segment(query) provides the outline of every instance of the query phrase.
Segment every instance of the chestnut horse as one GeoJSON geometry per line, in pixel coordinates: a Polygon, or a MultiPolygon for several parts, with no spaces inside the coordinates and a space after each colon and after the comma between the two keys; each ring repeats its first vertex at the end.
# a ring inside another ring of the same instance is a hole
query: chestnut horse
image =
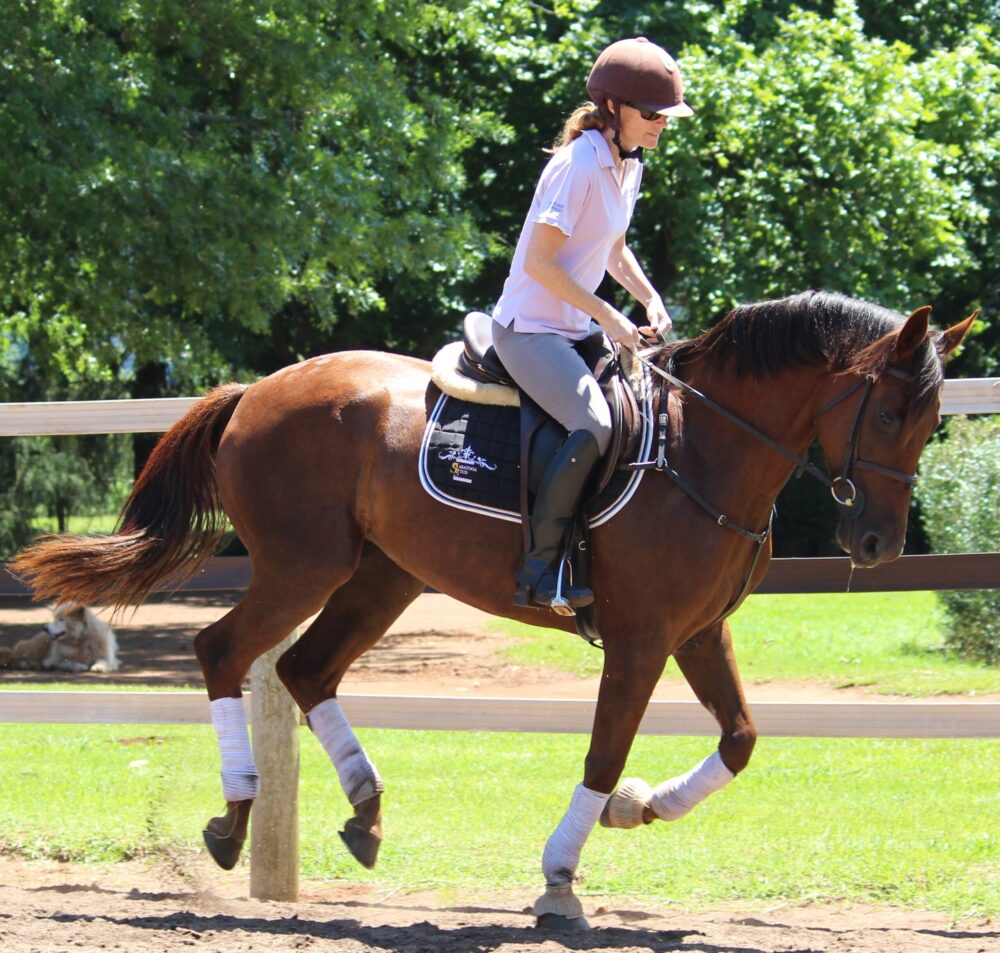
{"type": "MultiPolygon", "coordinates": [[[[571,886],[584,842],[596,822],[623,827],[678,817],[746,768],[756,739],[724,617],[765,575],[771,543],[763,538],[776,497],[796,465],[775,444],[801,458],[816,437],[825,451],[841,513],[836,538],[856,567],[872,567],[901,553],[917,458],[938,421],[944,359],[959,345],[973,317],[942,332],[928,331],[929,307],[904,315],[839,295],[811,292],[740,307],[700,338],[647,350],[643,356],[731,412],[724,417],[683,388],[660,383],[653,413],[669,413],[669,465],[731,522],[721,525],[688,493],[660,474],[646,473],[629,505],[591,534],[595,615],[604,642],[604,666],[583,778],[542,854],[547,890],[535,906],[541,922],[572,928],[586,923],[571,886]],[[615,789],[651,693],[670,655],[722,729],[718,749],[693,769],[654,788],[634,778],[615,789]],[[733,424],[738,415],[760,435],[733,424]]],[[[252,556],[253,578],[240,604],[194,639],[222,751],[225,815],[209,822],[205,840],[218,863],[231,868],[243,842],[257,779],[239,698],[250,664],[308,617],[320,614],[277,664],[277,672],[328,752],[355,812],[341,835],[358,861],[372,866],[381,840],[381,780],[338,707],[336,692],[347,669],[428,585],[494,615],[571,630],[574,622],[542,609],[515,608],[511,603],[522,538],[518,525],[444,506],[421,488],[416,455],[437,393],[426,361],[383,353],[347,352],[305,360],[248,387],[227,384],[212,391],[163,436],[135,485],[115,534],[107,537],[54,536],[22,552],[13,564],[41,599],[122,605],[141,601],[163,579],[181,580],[214,550],[227,516],[252,556]]]]}

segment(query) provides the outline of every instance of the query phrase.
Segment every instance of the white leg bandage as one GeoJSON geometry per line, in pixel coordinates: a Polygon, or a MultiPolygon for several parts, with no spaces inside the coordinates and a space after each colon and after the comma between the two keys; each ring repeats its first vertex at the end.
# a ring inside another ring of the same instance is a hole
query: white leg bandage
{"type": "Polygon", "coordinates": [[[320,703],[307,714],[307,722],[329,756],[337,772],[341,785],[351,804],[355,806],[384,790],[384,785],[373,764],[367,757],[335,697],[320,703]]]}
{"type": "Polygon", "coordinates": [[[543,853],[542,868],[547,884],[553,885],[571,883],[578,866],[582,849],[589,835],[600,816],[604,806],[610,795],[596,792],[587,788],[581,783],[576,786],[568,809],[557,827],[546,843],[543,853]]]}
{"type": "Polygon", "coordinates": [[[687,773],[664,782],[656,787],[650,800],[650,805],[658,817],[665,821],[676,820],[687,813],[710,794],[720,789],[736,776],[724,764],[717,750],[687,773]]]}
{"type": "Polygon", "coordinates": [[[259,792],[259,779],[250,743],[242,698],[221,698],[210,702],[212,722],[218,735],[222,767],[221,773],[224,798],[228,802],[255,799],[259,792]]]}

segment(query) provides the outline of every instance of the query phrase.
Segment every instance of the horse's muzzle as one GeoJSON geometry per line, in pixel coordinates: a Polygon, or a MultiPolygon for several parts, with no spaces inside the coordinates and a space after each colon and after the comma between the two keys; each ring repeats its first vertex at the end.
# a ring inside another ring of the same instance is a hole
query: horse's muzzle
{"type": "Polygon", "coordinates": [[[903,534],[891,533],[863,521],[841,520],[838,524],[836,538],[841,548],[851,559],[853,565],[857,568],[870,568],[898,557],[902,550],[903,534]]]}

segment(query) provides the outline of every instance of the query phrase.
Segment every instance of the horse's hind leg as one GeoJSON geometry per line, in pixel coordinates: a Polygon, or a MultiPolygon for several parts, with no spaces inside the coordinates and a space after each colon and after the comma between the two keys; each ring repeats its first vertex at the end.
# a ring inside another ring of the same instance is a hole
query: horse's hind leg
{"type": "Polygon", "coordinates": [[[392,623],[423,589],[423,583],[391,562],[376,546],[366,542],[358,568],[348,582],[333,593],[322,612],[305,633],[277,662],[277,673],[307,717],[309,725],[332,760],[342,787],[355,811],[340,834],[353,856],[366,868],[374,867],[382,838],[381,815],[382,780],[357,739],[336,698],[339,683],[354,660],[379,640],[392,623]]]}
{"type": "Polygon", "coordinates": [[[225,815],[212,818],[205,827],[204,840],[210,854],[223,869],[231,869],[236,864],[246,837],[250,810],[259,790],[259,782],[243,708],[241,685],[254,660],[279,643],[298,625],[321,608],[332,590],[353,571],[353,563],[337,570],[327,565],[321,573],[314,564],[307,566],[284,565],[280,570],[255,563],[253,579],[240,603],[222,618],[201,632],[195,639],[195,651],[203,672],[209,696],[213,724],[218,735],[222,765],[223,793],[227,806],[225,815]]]}
{"type": "Polygon", "coordinates": [[[733,651],[728,623],[722,622],[704,631],[675,651],[674,655],[679,667],[700,701],[718,721],[722,731],[719,749],[688,772],[664,782],[654,790],[639,779],[626,779],[609,801],[602,819],[602,825],[616,827],[633,827],[659,819],[671,821],[684,815],[705,798],[732,780],[748,764],[756,739],[756,729],[743,693],[733,651]]]}

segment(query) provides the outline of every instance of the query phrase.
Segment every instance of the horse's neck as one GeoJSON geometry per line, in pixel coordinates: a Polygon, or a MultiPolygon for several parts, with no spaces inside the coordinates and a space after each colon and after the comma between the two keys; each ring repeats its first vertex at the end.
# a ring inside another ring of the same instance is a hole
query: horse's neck
{"type": "MultiPolygon", "coordinates": [[[[686,466],[704,479],[710,479],[717,505],[736,509],[752,524],[765,518],[794,465],[786,458],[691,396],[685,397],[676,433],[673,461],[680,472],[686,466]]],[[[768,378],[738,377],[728,365],[701,360],[693,362],[682,371],[683,380],[797,456],[806,453],[815,433],[815,397],[825,374],[817,368],[802,368],[783,371],[768,378]]]]}

